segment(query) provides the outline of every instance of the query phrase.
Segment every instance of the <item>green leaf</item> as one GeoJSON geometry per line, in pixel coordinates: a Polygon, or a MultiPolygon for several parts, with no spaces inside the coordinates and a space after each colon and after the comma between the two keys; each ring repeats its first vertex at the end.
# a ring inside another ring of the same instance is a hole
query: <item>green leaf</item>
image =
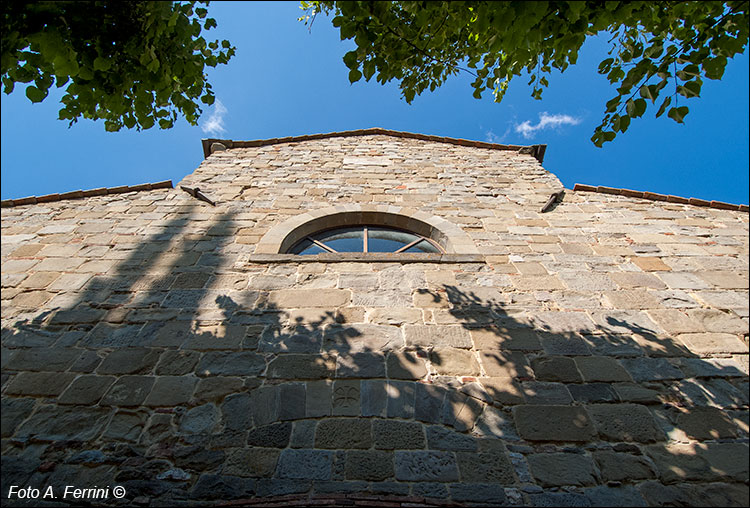
{"type": "Polygon", "coordinates": [[[358,70],[356,69],[352,69],[349,73],[349,79],[350,83],[353,83],[357,81],[362,77],[362,73],[358,70]]]}
{"type": "Polygon", "coordinates": [[[681,107],[676,107],[670,108],[669,113],[668,111],[668,116],[680,124],[684,123],[683,118],[688,114],[689,110],[685,105],[681,107]]]}
{"type": "Polygon", "coordinates": [[[26,95],[33,103],[37,103],[42,101],[46,98],[48,94],[48,90],[42,90],[32,85],[31,85],[26,88],[26,95]]]}
{"type": "Polygon", "coordinates": [[[346,66],[350,69],[356,69],[358,66],[357,55],[357,51],[349,51],[344,55],[343,60],[346,66]]]}
{"type": "Polygon", "coordinates": [[[640,117],[645,113],[647,105],[646,101],[643,99],[637,99],[633,102],[635,102],[635,114],[629,116],[633,117],[640,117]]]}
{"type": "Polygon", "coordinates": [[[662,103],[660,107],[655,116],[657,118],[661,116],[665,111],[667,107],[671,104],[671,97],[667,96],[662,103]]]}

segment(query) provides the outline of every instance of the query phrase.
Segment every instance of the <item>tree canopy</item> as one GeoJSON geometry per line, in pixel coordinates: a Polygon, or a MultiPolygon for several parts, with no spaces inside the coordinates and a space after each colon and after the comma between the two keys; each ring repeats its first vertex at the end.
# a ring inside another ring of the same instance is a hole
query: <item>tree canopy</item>
{"type": "Polygon", "coordinates": [[[307,23],[318,13],[333,13],[332,24],[340,29],[341,40],[353,39],[357,47],[343,56],[351,82],[374,78],[382,84],[396,79],[407,103],[427,89],[432,91],[443,84],[449,76],[465,71],[473,75],[474,98],[490,89],[496,103],[501,101],[513,77],[528,74],[533,98],[540,99],[553,69],[562,71],[577,61],[579,50],[587,38],[602,33],[611,35],[609,56],[599,64],[597,72],[605,76],[615,89],[615,95],[606,103],[603,119],[591,138],[597,147],[627,130],[632,119],[640,117],[649,109],[656,109],[656,118],[664,114],[681,124],[689,110],[683,99],[699,97],[704,79],[721,79],[729,58],[748,48],[748,1],[630,1],[438,2],[416,1],[303,1],[301,6],[308,14],[299,18],[307,23]]]}
{"type": "Polygon", "coordinates": [[[58,119],[75,123],[80,118],[103,119],[106,131],[119,131],[122,127],[148,129],[156,124],[163,129],[172,128],[179,113],[194,126],[202,111],[199,103],[211,105],[215,99],[204,68],[227,63],[236,51],[227,40],[207,42],[200,32],[216,26],[215,20],[207,17],[206,2],[111,1],[80,1],[40,2],[6,1],[2,3],[2,52],[1,59],[3,91],[12,94],[16,83],[33,83],[26,87],[25,94],[33,102],[41,102],[47,97],[51,86],[66,87],[58,119]]]}

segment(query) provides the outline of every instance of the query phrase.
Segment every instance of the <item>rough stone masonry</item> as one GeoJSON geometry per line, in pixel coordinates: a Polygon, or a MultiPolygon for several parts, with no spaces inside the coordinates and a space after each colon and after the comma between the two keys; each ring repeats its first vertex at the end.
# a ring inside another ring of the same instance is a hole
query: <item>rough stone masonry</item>
{"type": "Polygon", "coordinates": [[[248,506],[265,502],[391,505],[748,506],[748,213],[568,190],[563,201],[546,214],[538,211],[562,185],[531,155],[504,147],[482,148],[389,135],[331,136],[313,140],[280,142],[216,151],[180,183],[205,193],[215,207],[175,187],[2,208],[2,504],[65,506],[82,500],[62,499],[62,488],[124,487],[125,497],[83,500],[94,505],[184,506],[231,503],[248,506]],[[364,217],[437,217],[434,235],[444,234],[445,255],[297,256],[256,251],[256,246],[281,241],[279,229],[299,216],[337,208],[364,217]],[[11,486],[55,491],[56,499],[20,499],[11,486]]]}

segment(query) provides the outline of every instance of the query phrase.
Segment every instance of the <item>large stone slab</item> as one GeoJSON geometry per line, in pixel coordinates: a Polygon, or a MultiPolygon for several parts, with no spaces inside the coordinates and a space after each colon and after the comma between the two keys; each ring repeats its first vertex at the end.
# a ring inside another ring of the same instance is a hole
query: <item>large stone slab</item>
{"type": "Polygon", "coordinates": [[[472,341],[468,330],[460,325],[404,325],[404,334],[407,346],[430,347],[446,347],[463,348],[468,349],[472,347],[472,341]]]}
{"type": "Polygon", "coordinates": [[[40,408],[27,420],[21,426],[16,433],[16,437],[23,437],[38,441],[90,441],[96,438],[101,432],[110,414],[109,409],[101,408],[71,407],[50,405],[45,405],[40,408]]]}
{"type": "Polygon", "coordinates": [[[430,481],[443,482],[456,481],[460,478],[456,460],[454,454],[450,452],[430,451],[395,451],[395,475],[397,480],[415,482],[430,481]]]}
{"type": "Polygon", "coordinates": [[[586,406],[594,421],[597,429],[602,439],[612,441],[633,441],[645,443],[664,440],[665,436],[658,427],[650,411],[644,406],[636,404],[596,404],[586,406]]]}
{"type": "Polygon", "coordinates": [[[537,482],[544,487],[575,486],[581,486],[596,485],[597,479],[593,461],[587,455],[574,453],[538,453],[526,456],[532,473],[537,482]]]}
{"type": "Polygon", "coordinates": [[[595,436],[595,430],[591,420],[585,409],[580,407],[558,406],[517,406],[512,409],[519,435],[524,439],[532,441],[591,441],[595,436]]]}

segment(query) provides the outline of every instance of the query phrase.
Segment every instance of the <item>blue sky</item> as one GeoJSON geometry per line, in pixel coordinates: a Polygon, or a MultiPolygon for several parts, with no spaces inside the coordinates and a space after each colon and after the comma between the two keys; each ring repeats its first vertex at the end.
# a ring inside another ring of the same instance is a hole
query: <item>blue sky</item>
{"type": "Polygon", "coordinates": [[[223,108],[208,107],[196,128],[181,119],[172,130],[104,132],[103,122],[80,121],[72,127],[56,119],[61,93],[54,92],[41,104],[30,104],[19,85],[11,96],[2,95],[1,156],[2,199],[111,186],[128,185],[171,179],[175,185],[198,166],[203,158],[200,139],[207,137],[249,140],[374,127],[511,144],[548,144],[543,167],[557,175],[567,189],[578,183],[618,187],[735,203],[748,203],[749,176],[748,149],[748,52],[729,62],[723,81],[706,81],[700,99],[684,100],[691,110],[682,126],[665,117],[654,119],[652,111],[633,121],[628,132],[600,149],[589,140],[613,91],[605,78],[596,74],[596,67],[607,52],[606,39],[586,42],[577,64],[561,75],[553,75],[541,101],[532,100],[525,76],[514,79],[502,104],[493,103],[490,94],[479,100],[472,98],[471,76],[457,76],[435,92],[421,95],[410,106],[401,98],[396,82],[383,86],[373,81],[349,84],[342,56],[355,45],[350,41],[341,41],[329,18],[318,17],[310,30],[296,19],[302,14],[296,2],[211,2],[208,15],[217,19],[218,27],[205,34],[208,40],[229,38],[238,51],[228,65],[209,70],[209,80],[223,108]]]}

